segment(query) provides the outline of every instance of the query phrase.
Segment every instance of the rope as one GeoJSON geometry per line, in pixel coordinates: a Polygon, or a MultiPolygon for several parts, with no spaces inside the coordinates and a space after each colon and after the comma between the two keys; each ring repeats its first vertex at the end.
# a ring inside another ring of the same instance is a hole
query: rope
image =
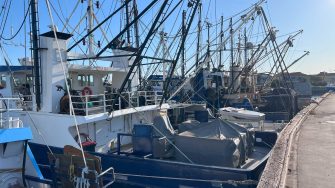
{"type": "MultiPolygon", "coordinates": [[[[79,143],[82,155],[83,160],[85,165],[85,168],[87,168],[87,163],[84,152],[80,135],[78,124],[74,109],[72,101],[72,99],[68,83],[65,81],[66,87],[67,92],[69,96],[70,109],[71,109],[74,120],[75,125],[79,143]]],[[[56,44],[57,44],[58,54],[60,58],[62,68],[64,77],[66,81],[66,79],[67,77],[65,67],[62,56],[60,47],[57,36],[56,29],[55,27],[52,27],[55,38],[56,44]]],[[[50,19],[51,19],[52,25],[54,25],[54,22],[50,7],[49,0],[45,0],[46,2],[47,7],[50,19]]]]}

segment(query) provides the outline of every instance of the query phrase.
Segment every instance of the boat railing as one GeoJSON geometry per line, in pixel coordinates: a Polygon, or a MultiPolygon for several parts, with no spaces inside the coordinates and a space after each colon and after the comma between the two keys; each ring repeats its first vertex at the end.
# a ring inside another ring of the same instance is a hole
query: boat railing
{"type": "MultiPolygon", "coordinates": [[[[106,92],[105,94],[91,95],[85,95],[71,96],[74,112],[78,115],[86,115],[84,116],[107,112],[111,109],[118,110],[136,107],[151,105],[158,105],[163,97],[163,93],[159,91],[133,91],[131,92],[124,92],[117,98],[117,93],[113,92],[106,92]]],[[[70,110],[70,114],[72,114],[72,110],[70,110]]]]}
{"type": "MultiPolygon", "coordinates": [[[[189,100],[182,102],[183,104],[198,105],[205,105],[206,103],[206,101],[196,101],[189,100]]],[[[178,104],[181,103],[174,100],[168,100],[167,103],[172,104],[178,104]]]]}
{"type": "Polygon", "coordinates": [[[13,117],[8,113],[15,111],[20,111],[24,110],[22,108],[18,108],[19,105],[18,104],[22,102],[22,99],[18,98],[0,98],[0,129],[4,129],[19,128],[23,127],[23,124],[19,117],[13,117]]]}

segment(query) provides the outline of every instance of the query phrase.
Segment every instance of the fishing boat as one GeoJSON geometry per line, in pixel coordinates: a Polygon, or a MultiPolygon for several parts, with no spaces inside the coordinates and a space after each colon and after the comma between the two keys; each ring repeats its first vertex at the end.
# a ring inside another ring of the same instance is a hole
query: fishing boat
{"type": "MultiPolygon", "coordinates": [[[[0,90],[7,96],[20,96],[23,100],[23,111],[12,112],[13,115],[19,116],[24,124],[36,127],[32,131],[34,136],[29,145],[46,180],[30,177],[30,180],[55,186],[63,183],[62,172],[73,169],[72,163],[61,167],[57,160],[71,161],[71,156],[75,155],[79,165],[75,167],[81,173],[73,172],[66,183],[77,183],[81,181],[88,187],[94,180],[97,185],[102,181],[107,185],[117,186],[123,184],[148,187],[233,187],[237,185],[243,187],[255,187],[277,137],[277,133],[271,132],[254,131],[251,127],[242,126],[216,117],[213,108],[209,110],[203,102],[214,98],[201,92],[202,86],[194,90],[198,97],[197,101],[182,100],[192,85],[203,82],[210,91],[222,91],[226,98],[223,102],[238,95],[241,84],[239,76],[243,74],[245,79],[253,72],[249,65],[242,69],[233,61],[230,75],[223,71],[214,71],[204,67],[210,63],[210,57],[208,53],[196,60],[194,73],[185,71],[185,61],[181,69],[182,75],[178,77],[173,74],[178,70],[177,62],[185,57],[185,42],[195,15],[200,9],[200,0],[189,1],[183,14],[183,25],[175,36],[181,40],[170,42],[180,45],[173,50],[174,57],[169,57],[166,42],[167,34],[159,31],[166,18],[181,5],[182,1],[174,2],[165,0],[160,4],[141,44],[131,46],[128,32],[150,8],[156,4],[157,0],[151,2],[140,12],[134,11],[132,19],[126,17],[125,26],[103,47],[99,41],[98,53],[94,53],[93,33],[97,30],[120,10],[136,10],[136,3],[131,6],[127,0],[95,27],[91,25],[94,18],[92,1],[88,0],[87,18],[88,22],[87,33],[78,40],[73,41],[73,35],[64,31],[58,31],[53,21],[49,31],[39,35],[37,5],[35,1],[31,1],[30,7],[32,24],[32,59],[26,58],[21,60],[21,66],[8,65],[0,67],[1,77],[8,84],[0,90]],[[154,82],[158,83],[157,87],[149,89],[145,84],[141,67],[145,58],[161,62],[152,62],[147,64],[170,64],[169,69],[165,68],[161,77],[154,82]],[[159,41],[163,49],[162,58],[155,53],[152,57],[145,53],[155,35],[159,37],[159,41]],[[79,54],[71,50],[88,41],[88,52],[79,54]],[[89,170],[95,175],[91,179],[86,177],[87,166],[98,164],[89,170]],[[110,180],[100,179],[100,174],[108,176],[110,180]],[[73,174],[82,179],[73,180],[73,174]],[[107,51],[113,51],[108,55],[102,56],[107,51]],[[13,77],[20,84],[13,84],[13,77]],[[226,86],[227,80],[231,87],[221,88],[226,86]],[[69,41],[74,42],[69,48],[69,41]],[[178,79],[186,82],[177,83],[178,79]],[[205,161],[206,157],[214,160],[205,161]],[[81,64],[77,61],[87,61],[81,64]]],[[[241,18],[234,24],[230,19],[230,33],[235,34],[241,31],[246,22],[262,16],[264,12],[260,5],[265,1],[261,1],[241,13],[241,18]]],[[[252,47],[252,68],[265,51],[258,47],[275,40],[275,31],[269,26],[263,43],[252,47]]],[[[224,38],[220,33],[221,42],[216,51],[223,51],[223,47],[230,37],[224,38]]],[[[213,100],[211,106],[218,102],[213,100]]],[[[250,107],[252,105],[239,103],[250,107]]]]}

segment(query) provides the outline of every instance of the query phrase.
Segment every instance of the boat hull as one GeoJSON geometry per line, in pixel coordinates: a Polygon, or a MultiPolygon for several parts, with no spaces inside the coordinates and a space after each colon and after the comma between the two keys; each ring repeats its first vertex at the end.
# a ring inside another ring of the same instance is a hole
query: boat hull
{"type": "MultiPolygon", "coordinates": [[[[256,184],[265,166],[270,153],[269,153],[259,161],[258,165],[248,169],[234,168],[229,168],[214,166],[209,166],[185,163],[155,159],[142,158],[133,156],[128,156],[113,154],[108,154],[91,152],[91,154],[101,157],[101,162],[103,170],[113,167],[116,174],[116,182],[129,185],[148,187],[220,187],[237,187],[256,187],[256,184]]],[[[30,146],[39,164],[45,167],[41,170],[46,178],[51,178],[51,171],[44,166],[49,164],[47,155],[48,151],[47,146],[34,143],[30,143],[30,146]]],[[[263,147],[269,147],[274,145],[277,137],[277,133],[267,132],[256,132],[256,138],[261,138],[263,142],[256,142],[256,145],[263,147]]],[[[51,147],[54,153],[62,153],[64,149],[55,147],[51,147]]]]}

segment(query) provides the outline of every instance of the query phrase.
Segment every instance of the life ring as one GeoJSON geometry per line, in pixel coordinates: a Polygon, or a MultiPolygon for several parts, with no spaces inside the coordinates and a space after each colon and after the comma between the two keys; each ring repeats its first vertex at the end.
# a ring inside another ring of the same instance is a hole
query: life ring
{"type": "Polygon", "coordinates": [[[92,91],[90,87],[84,87],[82,90],[82,94],[83,96],[88,95],[92,95],[92,91]]]}

